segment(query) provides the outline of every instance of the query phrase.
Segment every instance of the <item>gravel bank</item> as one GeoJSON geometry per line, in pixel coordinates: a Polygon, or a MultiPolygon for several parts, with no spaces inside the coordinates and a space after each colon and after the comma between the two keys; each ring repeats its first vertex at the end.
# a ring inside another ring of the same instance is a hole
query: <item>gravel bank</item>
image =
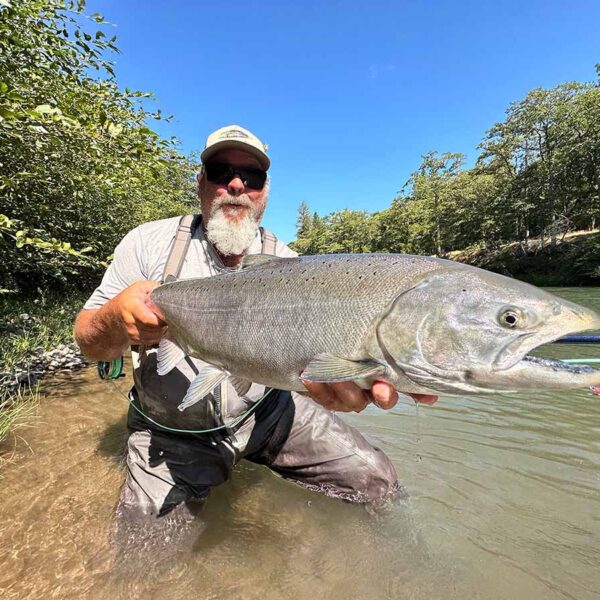
{"type": "Polygon", "coordinates": [[[12,392],[21,387],[32,387],[47,374],[66,369],[75,370],[88,364],[75,343],[60,345],[50,351],[46,351],[42,348],[38,348],[32,357],[27,360],[17,364],[11,371],[0,372],[0,391],[12,392]]]}

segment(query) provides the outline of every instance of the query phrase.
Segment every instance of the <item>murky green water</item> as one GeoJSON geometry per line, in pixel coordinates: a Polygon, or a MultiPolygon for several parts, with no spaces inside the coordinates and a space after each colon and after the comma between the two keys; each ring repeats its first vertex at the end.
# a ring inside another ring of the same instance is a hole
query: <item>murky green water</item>
{"type": "MultiPolygon", "coordinates": [[[[347,419],[390,455],[412,498],[382,517],[371,517],[363,509],[319,496],[273,476],[264,468],[242,463],[237,469],[233,481],[215,490],[188,542],[171,544],[167,552],[130,548],[123,554],[110,542],[114,509],[123,475],[122,451],[125,439],[126,401],[90,370],[48,382],[49,395],[41,403],[37,428],[21,431],[22,439],[12,440],[2,450],[13,453],[13,463],[0,472],[0,597],[5,598],[91,598],[312,599],[440,599],[457,598],[554,600],[600,598],[600,397],[586,391],[483,398],[443,398],[434,406],[416,408],[408,399],[386,414],[373,408],[347,419]]],[[[553,346],[547,353],[555,357],[600,356],[600,346],[553,346]]],[[[555,290],[568,298],[600,310],[600,289],[555,290]]]]}

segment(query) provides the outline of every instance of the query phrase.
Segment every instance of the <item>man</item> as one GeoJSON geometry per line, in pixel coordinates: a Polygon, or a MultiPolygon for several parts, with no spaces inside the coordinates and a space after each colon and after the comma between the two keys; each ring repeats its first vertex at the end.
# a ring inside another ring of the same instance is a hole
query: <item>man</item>
{"type": "Polygon", "coordinates": [[[264,146],[251,132],[233,124],[209,135],[201,157],[203,165],[196,181],[201,207],[201,222],[196,225],[184,255],[180,256],[181,269],[172,269],[174,249],[184,247],[186,229],[177,218],[147,223],[131,231],[116,248],[114,258],[101,283],[78,316],[74,334],[84,354],[99,361],[118,358],[131,346],[135,378],[128,423],[132,432],[128,444],[128,475],[120,499],[119,514],[155,518],[174,511],[190,511],[207,497],[211,487],[230,479],[234,465],[243,458],[268,466],[283,477],[332,496],[360,503],[378,503],[393,495],[398,488],[396,472],[386,456],[330,411],[361,411],[371,402],[382,408],[391,408],[397,401],[397,393],[387,384],[377,382],[369,393],[350,383],[306,384],[310,397],[275,389],[257,408],[254,404],[263,396],[264,388],[255,384],[241,397],[230,384],[222,384],[196,405],[181,413],[176,408],[203,362],[188,357],[164,377],[156,374],[156,346],[167,329],[159,310],[148,297],[152,289],[164,278],[210,277],[240,265],[244,255],[265,252],[283,256],[296,256],[288,247],[258,227],[267,204],[269,159],[264,146]]]}

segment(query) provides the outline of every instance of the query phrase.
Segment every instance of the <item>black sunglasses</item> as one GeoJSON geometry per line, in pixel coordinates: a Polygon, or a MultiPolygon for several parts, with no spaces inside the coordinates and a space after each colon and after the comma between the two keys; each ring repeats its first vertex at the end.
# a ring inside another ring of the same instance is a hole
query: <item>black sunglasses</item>
{"type": "Polygon", "coordinates": [[[209,182],[226,185],[236,176],[240,178],[245,186],[257,190],[262,190],[265,184],[267,176],[266,171],[252,167],[234,166],[227,163],[214,162],[210,162],[203,165],[206,177],[209,182]]]}

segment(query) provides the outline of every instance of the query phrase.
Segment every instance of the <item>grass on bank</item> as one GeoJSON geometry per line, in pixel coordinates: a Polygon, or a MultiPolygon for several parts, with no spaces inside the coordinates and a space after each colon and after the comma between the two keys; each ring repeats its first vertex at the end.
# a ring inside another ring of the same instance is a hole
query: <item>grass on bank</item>
{"type": "Polygon", "coordinates": [[[34,426],[39,399],[39,394],[37,386],[34,388],[24,388],[10,393],[6,390],[0,392],[0,470],[6,463],[10,462],[11,450],[14,450],[14,445],[9,443],[9,435],[12,434],[16,439],[18,436],[17,431],[23,429],[34,426]]]}
{"type": "MultiPolygon", "coordinates": [[[[39,352],[52,350],[58,345],[73,342],[72,331],[75,316],[89,295],[87,292],[76,292],[71,294],[45,293],[40,290],[35,297],[22,297],[7,293],[0,295],[0,313],[3,317],[0,323],[0,375],[11,373],[19,367],[25,368],[39,352]]],[[[29,425],[34,417],[39,399],[39,392],[36,386],[18,388],[14,390],[0,388],[0,467],[6,459],[2,457],[7,453],[4,442],[10,432],[29,425]]]]}

